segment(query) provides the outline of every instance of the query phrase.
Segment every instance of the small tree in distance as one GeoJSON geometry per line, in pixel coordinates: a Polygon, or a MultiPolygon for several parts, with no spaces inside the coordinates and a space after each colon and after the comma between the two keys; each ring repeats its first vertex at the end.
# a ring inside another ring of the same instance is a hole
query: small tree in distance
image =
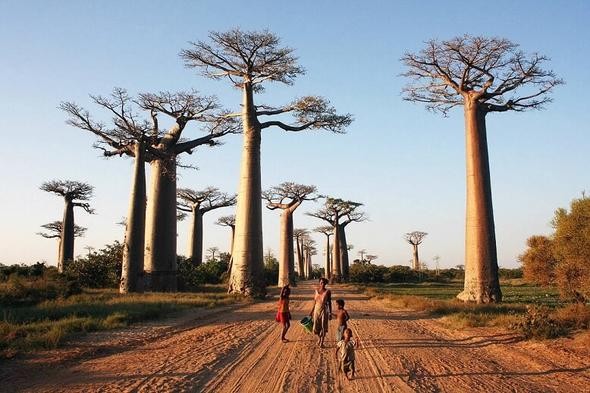
{"type": "Polygon", "coordinates": [[[427,234],[426,232],[414,231],[404,235],[405,240],[412,245],[413,249],[413,261],[412,268],[415,270],[421,270],[421,268],[418,251],[418,246],[422,243],[424,238],[427,234]]]}
{"type": "Polygon", "coordinates": [[[61,222],[61,230],[60,247],[58,265],[58,271],[63,274],[66,262],[74,260],[74,242],[75,234],[74,211],[74,207],[82,207],[88,214],[93,214],[94,211],[87,202],[92,197],[93,191],[93,187],[89,184],[76,181],[64,180],[52,180],[41,185],[40,189],[44,191],[54,193],[64,198],[65,204],[63,218],[61,222]]]}
{"type": "Polygon", "coordinates": [[[271,210],[281,209],[280,239],[279,256],[279,266],[278,287],[282,287],[289,284],[295,285],[294,257],[293,242],[293,215],[296,209],[306,200],[317,200],[316,187],[288,182],[286,182],[271,188],[263,192],[263,197],[266,201],[267,208],[271,210]]]}
{"type": "MultiPolygon", "coordinates": [[[[61,239],[63,230],[63,226],[61,221],[55,221],[40,226],[48,232],[37,232],[37,234],[45,238],[56,238],[59,240],[58,245],[58,262],[61,258],[61,239]]],[[[83,237],[87,229],[87,228],[76,225],[74,225],[74,237],[83,237]]]]}
{"type": "Polygon", "coordinates": [[[189,231],[188,254],[188,258],[196,265],[202,263],[203,235],[203,215],[210,211],[225,207],[233,206],[236,202],[236,198],[235,194],[220,193],[219,189],[213,187],[209,187],[203,190],[197,191],[186,188],[177,189],[177,206],[178,210],[191,213],[191,222],[189,231]]]}
{"type": "Polygon", "coordinates": [[[552,71],[542,69],[548,58],[535,53],[527,57],[514,43],[506,39],[479,37],[464,35],[446,41],[430,40],[419,53],[405,53],[402,59],[408,70],[403,74],[410,82],[403,90],[405,100],[424,103],[429,110],[442,112],[445,116],[452,107],[463,106],[465,119],[467,192],[465,254],[465,276],[464,289],[457,297],[462,300],[480,303],[499,302],[502,298],[499,282],[486,129],[486,115],[490,113],[539,109],[551,101],[549,94],[557,86],[563,83],[552,71]]]}

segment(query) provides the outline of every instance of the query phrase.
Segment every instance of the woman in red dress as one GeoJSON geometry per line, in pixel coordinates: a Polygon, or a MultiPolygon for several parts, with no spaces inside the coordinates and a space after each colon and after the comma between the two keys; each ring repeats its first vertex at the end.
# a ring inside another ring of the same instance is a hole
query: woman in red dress
{"type": "Polygon", "coordinates": [[[284,344],[289,341],[286,337],[286,333],[290,327],[290,323],[291,315],[289,309],[289,303],[290,289],[289,285],[285,285],[281,290],[280,296],[278,304],[278,310],[276,316],[276,321],[281,323],[283,325],[282,330],[281,336],[281,340],[284,344]]]}

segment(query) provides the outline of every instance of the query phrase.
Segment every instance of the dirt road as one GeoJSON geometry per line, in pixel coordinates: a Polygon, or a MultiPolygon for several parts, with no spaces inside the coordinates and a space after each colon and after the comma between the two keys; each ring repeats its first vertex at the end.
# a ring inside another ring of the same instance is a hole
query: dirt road
{"type": "Polygon", "coordinates": [[[315,337],[304,332],[297,321],[311,310],[312,283],[306,282],[294,289],[291,298],[291,308],[294,320],[288,336],[291,342],[284,344],[279,341],[280,328],[273,318],[277,299],[233,308],[191,312],[183,317],[115,332],[92,334],[63,348],[0,364],[0,391],[59,392],[399,392],[590,392],[590,349],[570,338],[549,343],[521,341],[516,335],[491,329],[448,330],[438,321],[407,310],[390,310],[379,301],[370,299],[345,286],[332,286],[333,298],[345,298],[352,318],[350,325],[359,344],[357,351],[357,377],[349,382],[336,372],[334,326],[332,321],[325,349],[317,348],[315,337]]]}

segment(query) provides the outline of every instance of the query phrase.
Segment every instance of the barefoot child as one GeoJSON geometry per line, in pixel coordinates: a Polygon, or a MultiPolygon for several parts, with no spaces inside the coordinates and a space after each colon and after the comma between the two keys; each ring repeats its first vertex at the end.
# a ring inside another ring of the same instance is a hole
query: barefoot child
{"type": "Polygon", "coordinates": [[[347,379],[350,380],[355,377],[355,342],[352,338],[352,330],[349,328],[345,328],[343,335],[343,339],[337,343],[336,355],[338,362],[339,371],[344,372],[347,379]],[[349,373],[351,374],[349,377],[349,373]]]}
{"type": "Polygon", "coordinates": [[[281,323],[283,327],[282,326],[281,341],[284,343],[288,342],[288,339],[286,338],[286,334],[290,327],[290,323],[291,315],[289,309],[289,303],[290,289],[288,284],[281,289],[280,297],[278,305],[278,309],[276,317],[276,321],[281,323]]]}
{"type": "Polygon", "coordinates": [[[336,300],[337,308],[336,312],[331,315],[336,318],[337,322],[336,339],[336,343],[342,340],[344,330],[347,328],[347,322],[350,318],[348,311],[344,309],[345,303],[343,299],[336,300]]]}

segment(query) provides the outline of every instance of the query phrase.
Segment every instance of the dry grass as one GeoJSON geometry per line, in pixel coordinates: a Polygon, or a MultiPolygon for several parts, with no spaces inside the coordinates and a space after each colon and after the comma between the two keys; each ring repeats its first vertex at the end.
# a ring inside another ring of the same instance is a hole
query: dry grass
{"type": "Polygon", "coordinates": [[[65,299],[48,300],[34,305],[3,307],[0,323],[0,356],[12,356],[18,351],[24,351],[40,348],[54,348],[73,334],[124,327],[135,322],[168,317],[188,308],[208,308],[248,301],[241,297],[226,294],[224,288],[214,286],[204,287],[202,293],[153,293],[120,295],[114,290],[87,290],[80,294],[71,296],[65,299]]]}
{"type": "Polygon", "coordinates": [[[370,296],[380,299],[390,307],[416,310],[439,318],[448,327],[454,329],[489,326],[515,329],[529,337],[540,338],[551,338],[570,334],[571,332],[590,328],[590,307],[582,304],[565,304],[560,302],[556,290],[532,286],[516,279],[501,283],[505,302],[498,304],[480,304],[464,303],[453,298],[460,289],[460,283],[445,284],[431,283],[420,284],[374,285],[362,289],[370,296]],[[548,321],[539,321],[539,317],[531,316],[531,311],[541,306],[545,311],[540,315],[548,321]],[[531,319],[537,319],[538,326],[529,324],[531,319]]]}

